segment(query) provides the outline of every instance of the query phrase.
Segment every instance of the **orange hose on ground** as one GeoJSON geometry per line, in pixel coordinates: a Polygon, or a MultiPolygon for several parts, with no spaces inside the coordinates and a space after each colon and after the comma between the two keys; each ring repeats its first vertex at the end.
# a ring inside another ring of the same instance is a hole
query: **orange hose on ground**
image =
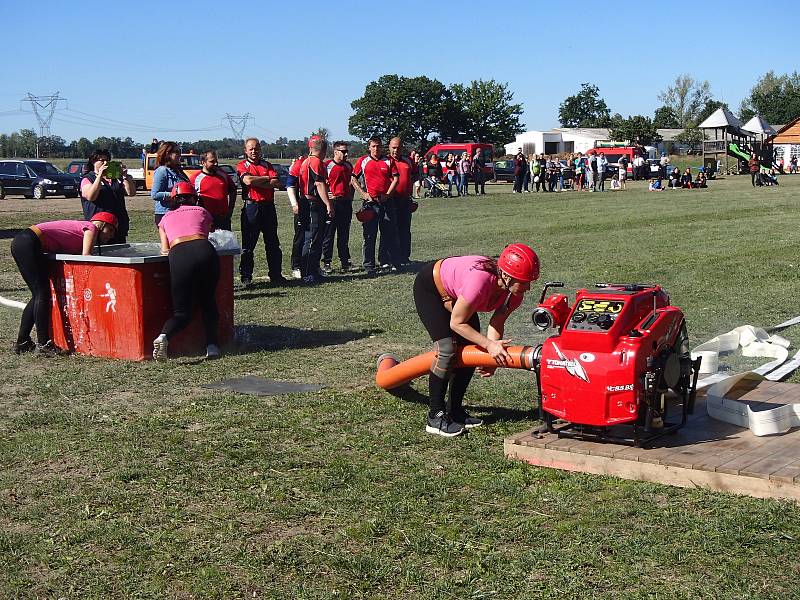
{"type": "MultiPolygon", "coordinates": [[[[378,367],[376,375],[376,384],[383,389],[393,389],[429,372],[436,355],[435,351],[430,351],[401,362],[394,356],[387,354],[381,355],[378,360],[378,367]]],[[[465,367],[477,367],[498,368],[499,366],[491,356],[483,349],[475,345],[456,347],[454,368],[465,367]]],[[[511,358],[507,368],[532,369],[534,364],[534,346],[511,346],[506,349],[511,358]]]]}

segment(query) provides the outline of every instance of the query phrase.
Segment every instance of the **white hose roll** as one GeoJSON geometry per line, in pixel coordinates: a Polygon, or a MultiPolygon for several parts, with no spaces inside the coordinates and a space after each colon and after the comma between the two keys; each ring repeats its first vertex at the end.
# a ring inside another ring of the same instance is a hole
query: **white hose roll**
{"type": "Polygon", "coordinates": [[[13,300],[0,296],[0,305],[8,306],[8,307],[20,309],[24,309],[27,304],[13,300]]]}
{"type": "Polygon", "coordinates": [[[719,366],[719,353],[712,351],[701,351],[692,353],[692,359],[702,358],[699,372],[701,374],[712,374],[717,373],[719,366]]]}

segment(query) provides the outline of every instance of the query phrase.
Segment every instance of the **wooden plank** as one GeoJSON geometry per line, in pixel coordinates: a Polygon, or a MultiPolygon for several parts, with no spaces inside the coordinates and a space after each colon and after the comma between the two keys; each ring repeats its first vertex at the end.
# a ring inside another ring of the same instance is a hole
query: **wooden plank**
{"type": "Polygon", "coordinates": [[[784,446],[777,451],[777,452],[762,460],[753,463],[739,471],[744,475],[769,479],[772,473],[796,461],[800,460],[800,449],[796,445],[784,446]]]}
{"type": "Polygon", "coordinates": [[[551,448],[556,450],[560,450],[568,452],[574,446],[582,442],[581,441],[573,438],[559,438],[557,434],[553,434],[553,437],[547,441],[546,448],[551,448]]]}
{"type": "Polygon", "coordinates": [[[786,441],[779,436],[771,438],[762,437],[758,439],[762,442],[756,447],[752,447],[748,450],[740,453],[726,462],[722,463],[715,467],[716,472],[732,474],[739,474],[742,470],[746,470],[751,464],[768,457],[778,452],[786,441]]]}
{"type": "Polygon", "coordinates": [[[788,483],[793,482],[800,485],[800,460],[798,460],[777,470],[770,474],[770,479],[773,480],[788,483]]]}
{"type": "Polygon", "coordinates": [[[789,484],[781,481],[680,468],[637,461],[630,461],[554,450],[547,448],[532,448],[506,443],[504,448],[507,458],[524,461],[533,465],[571,471],[614,476],[629,479],[673,485],[680,487],[709,489],[766,498],[786,498],[800,503],[800,484],[789,484]]]}

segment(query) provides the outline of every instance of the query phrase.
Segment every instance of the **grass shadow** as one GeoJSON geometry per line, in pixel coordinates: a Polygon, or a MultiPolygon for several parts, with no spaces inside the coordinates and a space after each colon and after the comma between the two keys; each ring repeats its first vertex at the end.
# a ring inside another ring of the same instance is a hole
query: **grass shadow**
{"type": "Polygon", "coordinates": [[[476,405],[467,407],[469,411],[483,419],[485,423],[489,424],[499,422],[507,422],[530,421],[538,419],[538,409],[517,409],[505,407],[476,405]]]}
{"type": "Polygon", "coordinates": [[[266,350],[276,351],[290,349],[317,348],[327,346],[336,346],[384,332],[378,329],[356,331],[350,330],[310,330],[281,326],[247,325],[238,325],[235,329],[233,354],[242,354],[266,350]]]}
{"type": "Polygon", "coordinates": [[[0,239],[11,239],[21,232],[25,230],[21,228],[11,228],[9,229],[0,229],[0,239]]]}
{"type": "Polygon", "coordinates": [[[416,390],[409,384],[405,384],[403,385],[386,391],[391,395],[407,402],[421,404],[427,406],[429,403],[429,397],[416,390]]]}

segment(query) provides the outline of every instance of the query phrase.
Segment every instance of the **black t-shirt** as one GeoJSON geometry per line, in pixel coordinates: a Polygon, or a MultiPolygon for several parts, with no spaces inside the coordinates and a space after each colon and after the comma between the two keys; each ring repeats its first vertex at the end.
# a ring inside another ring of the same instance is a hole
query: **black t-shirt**
{"type": "MultiPolygon", "coordinates": [[[[112,180],[110,185],[106,182],[102,183],[97,197],[94,202],[89,201],[81,195],[81,202],[83,210],[84,220],[91,220],[91,217],[100,212],[109,212],[115,215],[118,220],[118,226],[115,238],[122,238],[126,237],[129,230],[129,216],[126,208],[125,199],[125,190],[121,180],[112,180]]],[[[94,183],[97,175],[93,172],[89,172],[83,176],[94,183]]]]}
{"type": "Polygon", "coordinates": [[[441,179],[443,172],[442,168],[441,163],[437,162],[438,163],[428,163],[427,172],[428,176],[433,177],[437,179],[441,179]]]}

